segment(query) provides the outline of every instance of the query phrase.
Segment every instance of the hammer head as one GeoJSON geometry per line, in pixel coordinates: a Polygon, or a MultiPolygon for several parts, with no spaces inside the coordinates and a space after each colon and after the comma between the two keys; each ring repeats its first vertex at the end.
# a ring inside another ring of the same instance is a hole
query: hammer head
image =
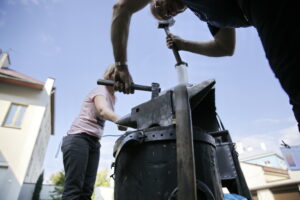
{"type": "Polygon", "coordinates": [[[158,24],[158,28],[164,28],[169,27],[173,25],[174,25],[175,21],[174,18],[169,18],[171,19],[159,21],[158,24]]]}

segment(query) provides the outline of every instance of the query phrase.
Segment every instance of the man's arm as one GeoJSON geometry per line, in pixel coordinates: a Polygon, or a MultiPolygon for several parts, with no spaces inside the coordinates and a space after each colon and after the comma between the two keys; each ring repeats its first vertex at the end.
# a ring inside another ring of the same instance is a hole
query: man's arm
{"type": "Polygon", "coordinates": [[[184,40],[180,38],[177,36],[171,35],[167,37],[167,44],[170,49],[175,44],[178,49],[187,51],[207,56],[213,57],[232,56],[234,52],[235,46],[235,29],[231,28],[223,28],[225,29],[220,29],[214,36],[214,40],[213,40],[206,42],[201,42],[184,40]]]}
{"type": "Polygon", "coordinates": [[[111,38],[115,60],[117,62],[125,63],[127,60],[127,45],[129,29],[131,17],[133,13],[138,11],[145,7],[150,1],[151,0],[118,0],[113,7],[113,14],[111,28],[111,38]]]}
{"type": "Polygon", "coordinates": [[[117,69],[115,73],[115,89],[123,92],[127,94],[132,92],[131,89],[132,79],[128,69],[126,65],[127,57],[127,44],[131,17],[133,13],[138,11],[145,7],[151,0],[118,0],[115,4],[113,8],[113,14],[111,28],[111,39],[112,43],[115,62],[120,64],[122,66],[117,66],[117,69]]]}

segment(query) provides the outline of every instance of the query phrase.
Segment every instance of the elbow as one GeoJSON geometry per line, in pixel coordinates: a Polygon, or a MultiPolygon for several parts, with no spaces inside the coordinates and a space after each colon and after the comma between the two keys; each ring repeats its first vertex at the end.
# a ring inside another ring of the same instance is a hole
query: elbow
{"type": "Polygon", "coordinates": [[[232,49],[228,49],[224,51],[225,56],[233,56],[234,54],[234,48],[232,49]]]}
{"type": "Polygon", "coordinates": [[[118,2],[113,5],[113,12],[115,13],[122,12],[120,11],[124,10],[124,4],[118,1],[118,2]]]}
{"type": "Polygon", "coordinates": [[[128,7],[127,3],[121,0],[118,0],[120,1],[116,1],[118,2],[114,4],[113,9],[113,15],[115,16],[126,15],[130,15],[132,14],[129,7],[128,7]]]}
{"type": "Polygon", "coordinates": [[[219,46],[220,51],[222,56],[233,56],[234,54],[234,52],[235,48],[233,47],[229,47],[219,46]]]}
{"type": "Polygon", "coordinates": [[[100,108],[98,111],[99,115],[102,119],[105,119],[106,115],[106,113],[105,109],[100,108]]]}

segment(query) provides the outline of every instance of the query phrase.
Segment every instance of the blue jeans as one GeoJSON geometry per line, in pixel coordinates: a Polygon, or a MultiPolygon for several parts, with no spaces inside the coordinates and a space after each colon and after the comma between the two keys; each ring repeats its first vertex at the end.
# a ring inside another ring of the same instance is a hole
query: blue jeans
{"type": "Polygon", "coordinates": [[[98,166],[100,155],[100,144],[98,138],[84,133],[79,134],[70,134],[64,137],[61,149],[63,153],[63,161],[65,173],[65,178],[64,191],[62,196],[62,200],[90,200],[93,192],[98,166]]]}

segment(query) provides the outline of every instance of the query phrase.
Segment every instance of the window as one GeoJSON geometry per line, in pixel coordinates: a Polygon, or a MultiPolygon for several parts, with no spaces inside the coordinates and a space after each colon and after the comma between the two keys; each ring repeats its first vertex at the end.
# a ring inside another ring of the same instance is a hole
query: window
{"type": "Polygon", "coordinates": [[[28,106],[17,104],[12,103],[7,114],[6,115],[3,125],[3,126],[8,127],[21,128],[22,121],[26,110],[28,106]]]}
{"type": "Polygon", "coordinates": [[[265,165],[270,165],[270,161],[269,160],[265,160],[267,161],[264,161],[265,165]]]}

